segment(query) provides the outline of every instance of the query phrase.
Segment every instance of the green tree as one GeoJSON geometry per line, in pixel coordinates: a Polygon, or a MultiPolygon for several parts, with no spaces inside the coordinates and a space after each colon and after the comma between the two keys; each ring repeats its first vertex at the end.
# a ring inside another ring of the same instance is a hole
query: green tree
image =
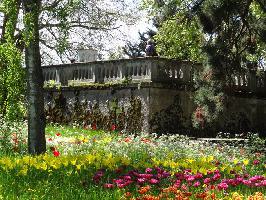
{"type": "Polygon", "coordinates": [[[228,84],[233,81],[233,75],[242,72],[249,73],[247,72],[255,73],[258,68],[262,67],[266,57],[266,30],[266,2],[262,0],[223,0],[219,1],[209,0],[199,0],[195,1],[187,0],[183,1],[177,0],[144,0],[144,5],[150,10],[150,14],[155,18],[159,30],[156,39],[158,51],[162,55],[173,58],[188,59],[194,61],[202,61],[203,65],[203,69],[197,76],[196,84],[195,101],[197,108],[192,118],[195,126],[205,128],[209,127],[216,122],[223,110],[226,95],[224,91],[228,84]]]}
{"type": "Polygon", "coordinates": [[[203,55],[201,49],[204,41],[204,37],[199,22],[197,18],[189,18],[187,11],[192,2],[189,0],[182,1],[180,0],[162,0],[158,1],[148,0],[143,1],[144,6],[143,7],[148,10],[152,18],[154,26],[158,29],[158,31],[154,38],[156,41],[156,48],[159,55],[164,57],[195,61],[203,61],[203,55]]]}
{"type": "Polygon", "coordinates": [[[0,40],[0,116],[1,116],[10,120],[15,120],[23,117],[23,107],[22,102],[24,98],[23,94],[25,89],[25,84],[24,80],[25,76],[24,70],[22,67],[22,56],[20,51],[16,47],[15,42],[16,40],[15,35],[15,31],[18,18],[19,9],[21,2],[20,0],[4,0],[0,2],[0,10],[3,14],[3,21],[2,32],[0,40]]]}
{"type": "MultiPolygon", "coordinates": [[[[127,4],[124,1],[114,2],[102,1],[88,0],[43,0],[40,10],[39,20],[40,42],[42,61],[44,63],[52,63],[56,60],[54,55],[58,55],[60,62],[69,62],[77,52],[77,46],[73,38],[80,38],[76,40],[84,41],[84,45],[93,45],[93,43],[97,43],[95,38],[103,35],[118,27],[117,20],[124,21],[129,19],[129,9],[125,9],[127,4]],[[92,34],[96,37],[91,37],[92,34]]],[[[25,116],[25,111],[24,100],[26,87],[25,74],[25,69],[22,68],[22,63],[25,46],[25,29],[22,23],[22,19],[23,15],[19,15],[21,7],[21,0],[2,0],[0,3],[0,33],[1,31],[0,43],[0,115],[10,120],[16,120],[25,116]]]]}
{"type": "Polygon", "coordinates": [[[169,19],[163,22],[162,23],[157,34],[156,33],[155,39],[157,43],[157,51],[161,57],[162,56],[170,58],[174,58],[183,60],[187,60],[199,62],[203,61],[202,47],[204,39],[203,35],[196,19],[190,20],[186,19],[184,15],[176,14],[173,19],[169,19]]]}
{"type": "Polygon", "coordinates": [[[196,124],[204,122],[206,126],[213,124],[219,117],[223,110],[224,100],[226,96],[224,90],[229,83],[233,81],[233,76],[241,72],[247,73],[256,73],[259,67],[263,67],[262,62],[266,57],[265,50],[266,36],[265,32],[266,22],[266,15],[265,11],[266,5],[266,1],[254,0],[248,0],[240,1],[236,0],[218,1],[204,0],[195,5],[193,12],[198,17],[203,28],[204,33],[209,37],[203,48],[203,52],[205,52],[207,56],[206,64],[204,65],[205,69],[201,76],[201,80],[195,97],[196,103],[202,115],[195,114],[194,116],[201,116],[201,118],[195,118],[196,124]],[[203,77],[209,77],[204,79],[203,77]]]}

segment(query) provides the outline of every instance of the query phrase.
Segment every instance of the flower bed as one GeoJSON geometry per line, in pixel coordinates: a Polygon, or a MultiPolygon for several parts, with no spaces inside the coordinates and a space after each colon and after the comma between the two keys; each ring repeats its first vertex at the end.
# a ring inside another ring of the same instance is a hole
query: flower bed
{"type": "Polygon", "coordinates": [[[65,191],[69,194],[59,199],[80,198],[99,199],[236,199],[265,199],[266,187],[266,162],[265,155],[261,152],[254,152],[254,148],[244,144],[215,144],[204,141],[193,141],[183,136],[162,136],[142,134],[136,135],[128,135],[115,132],[105,133],[104,132],[89,134],[83,131],[79,134],[69,134],[56,131],[47,133],[47,144],[48,150],[47,154],[35,157],[27,156],[4,156],[0,158],[0,191],[5,199],[11,199],[19,193],[28,193],[29,187],[31,192],[46,199],[53,193],[53,188],[57,188],[57,192],[64,196],[65,191]],[[14,183],[21,183],[16,189],[14,183]],[[15,191],[10,194],[10,186],[15,191]]]}

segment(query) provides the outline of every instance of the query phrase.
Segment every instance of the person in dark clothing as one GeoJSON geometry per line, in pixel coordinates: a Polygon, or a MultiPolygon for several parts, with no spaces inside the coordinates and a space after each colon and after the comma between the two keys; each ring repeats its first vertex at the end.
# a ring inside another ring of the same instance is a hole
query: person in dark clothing
{"type": "Polygon", "coordinates": [[[145,47],[146,55],[147,56],[157,56],[157,55],[154,43],[150,38],[147,42],[146,49],[145,47]]]}

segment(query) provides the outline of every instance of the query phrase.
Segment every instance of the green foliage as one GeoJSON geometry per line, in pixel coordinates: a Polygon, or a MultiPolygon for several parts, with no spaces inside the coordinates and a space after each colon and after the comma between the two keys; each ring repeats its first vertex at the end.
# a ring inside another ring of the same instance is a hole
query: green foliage
{"type": "Polygon", "coordinates": [[[24,105],[23,104],[24,100],[25,84],[25,72],[22,66],[22,57],[21,53],[15,46],[15,42],[14,35],[17,21],[18,13],[18,8],[16,0],[3,0],[1,5],[5,15],[6,23],[4,28],[5,30],[2,36],[0,46],[0,116],[1,116],[10,120],[14,120],[21,119],[25,113],[24,105]]]}
{"type": "Polygon", "coordinates": [[[197,77],[196,84],[195,102],[198,108],[192,116],[195,127],[209,127],[216,122],[223,109],[224,97],[223,91],[229,79],[228,77],[238,73],[263,66],[266,55],[266,33],[265,31],[266,23],[265,1],[252,0],[238,1],[239,0],[219,1],[208,0],[202,1],[198,1],[162,0],[158,1],[152,0],[143,0],[143,8],[148,10],[154,21],[155,25],[159,30],[156,36],[157,50],[160,55],[172,58],[186,59],[199,62],[204,62],[204,69],[201,75],[197,77]],[[212,74],[207,80],[203,76],[208,70],[212,74]]]}
{"type": "Polygon", "coordinates": [[[159,55],[170,58],[178,58],[176,59],[195,61],[199,62],[203,60],[203,55],[201,49],[202,44],[204,40],[203,36],[198,24],[197,20],[188,21],[182,15],[178,14],[173,18],[175,19],[170,19],[163,22],[160,27],[155,39],[157,43],[157,50],[159,55]]]}
{"type": "Polygon", "coordinates": [[[22,61],[22,57],[20,52],[12,44],[6,43],[1,45],[0,46],[0,103],[0,114],[4,117],[10,120],[14,120],[21,119],[25,114],[24,100],[25,84],[25,69],[21,66],[22,61]]]}
{"type": "MultiPolygon", "coordinates": [[[[195,95],[195,101],[199,110],[201,109],[203,121],[210,125],[217,121],[219,115],[222,111],[224,106],[224,89],[228,81],[231,76],[240,72],[246,72],[250,70],[255,70],[259,67],[262,67],[262,60],[265,59],[265,43],[261,29],[259,26],[264,27],[265,25],[265,12],[257,3],[257,1],[233,1],[205,1],[197,10],[197,16],[203,28],[203,30],[209,37],[202,50],[207,56],[207,65],[204,66],[206,72],[208,69],[211,73],[208,79],[200,76],[201,83],[195,95]]],[[[198,109],[194,115],[197,116],[201,115],[197,115],[198,109]]]]}

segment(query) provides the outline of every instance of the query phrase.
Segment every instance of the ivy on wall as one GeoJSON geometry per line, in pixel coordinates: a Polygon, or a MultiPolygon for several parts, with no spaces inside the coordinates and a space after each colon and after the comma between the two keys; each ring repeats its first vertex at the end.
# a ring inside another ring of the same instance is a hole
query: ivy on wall
{"type": "Polygon", "coordinates": [[[114,98],[106,104],[108,110],[105,112],[101,111],[100,107],[99,102],[93,103],[86,100],[81,102],[79,97],[79,93],[76,89],[75,93],[75,100],[71,102],[71,101],[68,102],[61,92],[54,96],[52,92],[49,93],[48,98],[48,102],[45,107],[45,111],[46,117],[48,123],[73,124],[73,123],[81,125],[86,128],[108,130],[116,130],[120,131],[125,130],[130,133],[134,133],[142,131],[143,121],[142,107],[140,98],[131,96],[130,100],[130,107],[122,107],[118,105],[119,100],[116,98],[114,98]]]}

